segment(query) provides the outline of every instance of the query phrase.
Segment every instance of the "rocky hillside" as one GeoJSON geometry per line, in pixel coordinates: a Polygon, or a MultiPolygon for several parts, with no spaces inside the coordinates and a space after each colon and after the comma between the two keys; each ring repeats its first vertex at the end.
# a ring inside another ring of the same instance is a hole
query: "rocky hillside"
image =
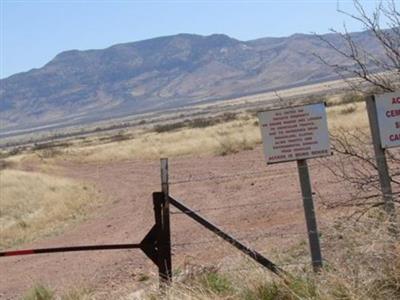
{"type": "MultiPolygon", "coordinates": [[[[296,85],[306,84],[335,78],[335,74],[320,62],[315,53],[324,57],[333,62],[343,63],[342,59],[316,36],[311,35],[297,34],[283,38],[265,38],[249,41],[242,41],[218,34],[207,36],[181,34],[142,41],[115,45],[106,49],[81,51],[74,50],[61,53],[43,67],[14,75],[1,80],[0,95],[1,131],[66,122],[86,122],[121,115],[181,106],[204,101],[228,98],[296,85]]],[[[354,34],[354,38],[372,52],[380,56],[381,50],[368,32],[354,34]]],[[[341,40],[336,34],[329,34],[324,37],[341,48],[341,40]]]]}

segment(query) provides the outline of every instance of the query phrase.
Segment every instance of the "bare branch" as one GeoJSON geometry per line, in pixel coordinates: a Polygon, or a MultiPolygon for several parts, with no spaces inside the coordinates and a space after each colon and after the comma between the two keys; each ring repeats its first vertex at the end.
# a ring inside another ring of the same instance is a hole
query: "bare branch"
{"type": "MultiPolygon", "coordinates": [[[[353,4],[355,9],[355,13],[350,13],[339,8],[337,10],[344,15],[360,23],[363,27],[374,39],[380,47],[383,52],[377,55],[368,51],[356,42],[356,36],[349,33],[345,25],[343,32],[332,30],[332,32],[338,34],[342,43],[334,43],[324,36],[317,35],[328,47],[345,59],[343,63],[331,63],[328,59],[316,54],[322,63],[330,67],[342,78],[347,78],[353,76],[370,85],[384,92],[392,92],[399,86],[400,80],[400,14],[396,7],[395,0],[380,1],[376,8],[369,16],[364,8],[361,1],[357,0],[353,0],[353,4]],[[385,29],[384,30],[382,24],[384,24],[385,29]]],[[[362,91],[362,89],[353,82],[355,81],[345,80],[353,90],[362,91]]]]}

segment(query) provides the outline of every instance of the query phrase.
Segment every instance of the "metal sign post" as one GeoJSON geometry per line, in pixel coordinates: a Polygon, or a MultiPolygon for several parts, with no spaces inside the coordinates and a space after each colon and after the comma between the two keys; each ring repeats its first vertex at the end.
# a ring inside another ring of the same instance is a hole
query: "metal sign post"
{"type": "Polygon", "coordinates": [[[312,191],[310,178],[306,159],[331,155],[326,113],[324,102],[308,105],[272,110],[259,113],[259,117],[263,141],[265,158],[268,164],[291,161],[297,161],[299,175],[303,201],[313,269],[317,272],[322,266],[322,258],[318,231],[315,212],[312,195],[312,191]]]}
{"type": "MultiPolygon", "coordinates": [[[[400,141],[400,112],[398,115],[391,117],[393,111],[396,111],[394,106],[393,110],[382,102],[391,102],[390,95],[388,99],[382,95],[379,100],[380,102],[379,119],[375,96],[367,97],[366,102],[374,151],[376,159],[377,167],[381,189],[383,195],[384,207],[389,216],[389,220],[391,224],[390,232],[397,234],[396,216],[391,185],[391,180],[386,159],[385,148],[398,146],[400,141]],[[396,133],[399,134],[399,139],[396,139],[396,133]],[[393,123],[391,126],[387,124],[393,123]]],[[[393,105],[400,107],[400,97],[394,98],[394,95],[392,99],[399,99],[399,102],[393,101],[393,105]]]]}
{"type": "Polygon", "coordinates": [[[316,219],[313,200],[312,195],[312,191],[311,184],[307,162],[306,160],[298,160],[297,163],[300,181],[301,188],[306,222],[309,242],[313,267],[314,271],[318,271],[322,266],[322,258],[320,246],[319,236],[316,219]]]}

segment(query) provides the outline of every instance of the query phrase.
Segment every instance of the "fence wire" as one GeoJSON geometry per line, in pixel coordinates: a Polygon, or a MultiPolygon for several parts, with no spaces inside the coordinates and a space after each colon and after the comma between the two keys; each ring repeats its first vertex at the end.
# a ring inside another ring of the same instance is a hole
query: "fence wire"
{"type": "MultiPolygon", "coordinates": [[[[250,232],[234,235],[236,239],[240,240],[243,242],[253,242],[261,239],[272,238],[290,238],[296,236],[307,236],[306,230],[301,232],[291,232],[281,233],[271,232],[267,232],[256,234],[250,232]]],[[[172,243],[173,248],[197,246],[201,245],[220,244],[222,239],[215,237],[210,239],[192,242],[182,242],[172,243]]]]}
{"type": "MultiPolygon", "coordinates": [[[[197,213],[200,212],[214,211],[223,210],[232,210],[247,207],[258,207],[267,206],[271,204],[282,203],[294,202],[299,200],[299,198],[289,198],[287,199],[282,199],[270,201],[255,202],[237,203],[229,205],[217,206],[211,207],[207,207],[195,209],[192,209],[192,211],[197,213]]],[[[176,211],[174,210],[170,212],[173,215],[179,215],[188,213],[191,211],[176,211]]]]}
{"type": "MultiPolygon", "coordinates": [[[[216,206],[210,207],[204,207],[191,210],[196,213],[203,212],[215,211],[224,210],[233,210],[248,207],[266,207],[272,204],[288,203],[292,202],[295,204],[301,204],[302,197],[299,192],[298,197],[268,201],[252,202],[241,202],[229,205],[216,206]]],[[[333,193],[329,194],[313,193],[313,197],[314,201],[319,202],[326,204],[326,198],[332,199],[344,196],[348,198],[353,202],[348,205],[350,206],[365,205],[369,205],[375,203],[365,202],[355,202],[353,201],[366,200],[387,196],[392,196],[396,200],[400,198],[400,192],[395,192],[390,194],[370,194],[362,196],[357,196],[353,194],[349,193],[333,193]]],[[[170,215],[181,215],[187,213],[191,211],[178,211],[172,210],[170,215]]]]}
{"type": "Polygon", "coordinates": [[[266,177],[273,176],[281,176],[290,174],[292,172],[285,172],[277,174],[267,174],[271,172],[265,171],[255,171],[253,172],[244,172],[232,174],[222,175],[215,175],[204,177],[192,177],[188,179],[172,181],[168,184],[173,185],[177,185],[190,183],[194,183],[208,181],[214,181],[218,180],[219,182],[223,181],[223,182],[232,180],[241,179],[246,179],[266,177]]]}
{"type": "MultiPolygon", "coordinates": [[[[203,176],[189,176],[186,178],[177,178],[168,183],[172,186],[202,182],[213,181],[220,183],[238,180],[244,180],[298,175],[298,170],[294,165],[293,168],[278,168],[274,169],[232,173],[226,174],[203,176]]],[[[325,193],[317,190],[313,194],[314,201],[324,205],[332,203],[342,203],[337,198],[343,198],[343,202],[352,201],[352,206],[363,205],[369,205],[373,201],[384,196],[391,196],[396,202],[400,197],[400,190],[389,194],[375,193],[356,194],[350,191],[341,190],[325,193]]],[[[232,211],[249,207],[256,208],[260,208],[272,206],[283,203],[291,203],[302,204],[302,198],[300,190],[296,190],[297,197],[279,199],[279,196],[274,196],[277,200],[249,202],[239,202],[226,205],[207,207],[202,207],[191,210],[197,213],[219,211],[232,211]]],[[[266,239],[296,239],[301,237],[307,239],[308,233],[304,225],[304,231],[280,232],[265,232],[261,233],[249,232],[232,233],[234,237],[245,244],[266,239]]],[[[215,238],[193,241],[180,241],[171,244],[174,250],[181,248],[200,248],[213,246],[221,243],[221,238],[213,237],[215,238]]],[[[310,266],[311,260],[302,261],[283,263],[278,263],[278,266],[284,267],[297,266],[310,266]]],[[[325,234],[330,230],[328,225],[322,222],[318,231],[325,234]]],[[[309,163],[308,167],[314,167],[319,168],[325,165],[318,160],[314,163],[309,163]]],[[[171,215],[183,215],[190,211],[176,211],[172,210],[171,215]]],[[[237,268],[228,270],[235,271],[249,269],[254,269],[254,266],[249,268],[237,268]]],[[[218,226],[225,225],[237,225],[237,223],[229,223],[225,224],[218,224],[218,226]]],[[[252,168],[259,160],[251,160],[252,168]]],[[[218,173],[214,169],[213,172],[218,173]]]]}

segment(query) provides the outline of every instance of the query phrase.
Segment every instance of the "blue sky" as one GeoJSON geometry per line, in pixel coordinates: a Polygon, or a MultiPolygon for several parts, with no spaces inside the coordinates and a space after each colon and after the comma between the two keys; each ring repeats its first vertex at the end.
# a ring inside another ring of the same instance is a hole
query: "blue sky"
{"type": "MultiPolygon", "coordinates": [[[[248,40],[263,37],[287,36],[295,33],[328,32],[330,28],[341,29],[344,21],[350,31],[359,31],[363,29],[360,25],[336,11],[338,5],[346,11],[353,11],[352,1],[323,0],[315,1],[307,0],[277,1],[202,1],[198,0],[188,1],[136,1],[132,0],[100,1],[84,1],[72,0],[66,1],[22,0],[0,0],[1,5],[0,26],[0,79],[16,73],[41,67],[62,51],[73,49],[96,49],[108,47],[114,44],[141,40],[154,37],[182,33],[193,33],[206,35],[214,33],[224,33],[241,40],[248,40]]],[[[368,11],[376,5],[376,1],[361,1],[368,11]]]]}

